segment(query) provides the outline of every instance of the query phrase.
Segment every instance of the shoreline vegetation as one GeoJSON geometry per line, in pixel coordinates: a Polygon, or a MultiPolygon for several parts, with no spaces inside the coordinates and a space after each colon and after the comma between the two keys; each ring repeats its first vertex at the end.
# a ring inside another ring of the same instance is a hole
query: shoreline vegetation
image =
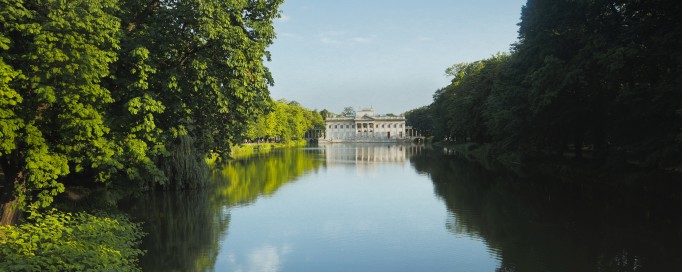
{"type": "Polygon", "coordinates": [[[674,19],[682,4],[672,1],[647,2],[631,1],[584,2],[532,0],[523,7],[519,27],[519,40],[511,46],[511,53],[498,53],[484,60],[455,64],[444,72],[453,78],[450,84],[434,92],[432,104],[408,111],[406,117],[408,124],[441,142],[466,143],[468,153],[485,153],[486,157],[523,164],[546,160],[559,161],[568,156],[573,157],[569,164],[585,163],[604,169],[626,165],[641,168],[680,172],[682,168],[682,93],[679,87],[682,83],[682,38],[682,26],[674,19]]]}
{"type": "Polygon", "coordinates": [[[238,158],[247,157],[254,154],[260,154],[267,153],[275,149],[281,148],[298,147],[303,147],[308,145],[308,142],[305,140],[292,140],[288,142],[276,142],[270,143],[266,142],[262,143],[249,143],[241,144],[237,146],[233,147],[231,154],[231,158],[238,158]]]}
{"type": "Polygon", "coordinates": [[[295,138],[315,118],[295,102],[273,101],[268,88],[275,82],[264,62],[271,60],[268,48],[276,37],[273,22],[282,15],[279,9],[284,0],[254,1],[184,1],[176,2],[113,0],[35,1],[10,0],[3,4],[0,14],[0,165],[0,270],[52,271],[85,270],[125,271],[138,270],[137,259],[143,253],[136,249],[142,234],[138,225],[119,213],[101,213],[100,208],[115,210],[120,199],[156,190],[186,190],[207,186],[206,155],[214,153],[227,158],[231,146],[251,137],[251,124],[274,112],[287,114],[282,117],[285,122],[300,117],[309,121],[285,136],[276,131],[277,138],[295,138]],[[58,203],[71,197],[82,199],[76,204],[58,203]]]}
{"type": "Polygon", "coordinates": [[[682,179],[682,170],[674,168],[668,169],[662,169],[654,167],[649,167],[639,164],[635,161],[616,161],[608,165],[594,162],[590,155],[579,159],[569,152],[561,155],[532,157],[524,157],[518,154],[514,155],[508,154],[502,157],[498,156],[495,152],[492,144],[486,144],[466,143],[462,144],[443,142],[437,142],[432,145],[443,149],[444,154],[458,157],[465,160],[475,162],[490,171],[503,171],[512,173],[519,177],[542,176],[570,182],[597,183],[615,188],[626,187],[631,188],[649,188],[641,192],[650,191],[652,187],[660,191],[659,196],[667,198],[678,198],[673,195],[665,196],[660,187],[675,188],[681,188],[674,181],[682,179]]]}

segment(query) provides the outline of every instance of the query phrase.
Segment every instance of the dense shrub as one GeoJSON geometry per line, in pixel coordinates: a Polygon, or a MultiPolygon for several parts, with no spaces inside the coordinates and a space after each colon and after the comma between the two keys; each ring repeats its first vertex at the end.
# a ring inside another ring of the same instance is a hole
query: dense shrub
{"type": "Polygon", "coordinates": [[[16,226],[0,226],[0,271],[83,271],[87,270],[102,271],[139,271],[138,258],[144,252],[137,247],[143,234],[139,225],[131,222],[123,216],[117,215],[97,216],[84,213],[65,213],[54,210],[46,214],[32,216],[29,222],[16,226]]]}

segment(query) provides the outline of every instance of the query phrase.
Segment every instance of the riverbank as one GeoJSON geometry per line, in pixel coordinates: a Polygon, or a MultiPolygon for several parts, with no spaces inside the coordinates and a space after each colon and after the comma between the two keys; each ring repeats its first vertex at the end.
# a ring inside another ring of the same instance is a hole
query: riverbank
{"type": "Polygon", "coordinates": [[[248,143],[236,145],[232,146],[231,150],[230,157],[235,158],[247,157],[256,154],[267,153],[274,149],[292,147],[302,147],[308,144],[306,140],[293,140],[288,142],[277,142],[271,143],[267,142],[259,143],[248,143]]]}

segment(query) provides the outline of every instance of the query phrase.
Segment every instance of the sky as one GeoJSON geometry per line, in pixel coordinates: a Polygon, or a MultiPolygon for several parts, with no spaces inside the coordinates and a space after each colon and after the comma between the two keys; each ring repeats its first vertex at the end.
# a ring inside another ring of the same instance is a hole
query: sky
{"type": "Polygon", "coordinates": [[[275,21],[277,38],[269,49],[273,59],[265,64],[273,74],[275,85],[270,88],[272,98],[299,101],[305,108],[321,110],[325,109],[338,114],[346,107],[360,108],[373,107],[378,114],[399,114],[431,103],[433,94],[437,89],[447,86],[451,79],[445,75],[445,69],[455,64],[485,59],[498,52],[508,52],[511,44],[517,41],[520,13],[525,0],[343,0],[287,0],[280,8],[283,16],[275,21]]]}

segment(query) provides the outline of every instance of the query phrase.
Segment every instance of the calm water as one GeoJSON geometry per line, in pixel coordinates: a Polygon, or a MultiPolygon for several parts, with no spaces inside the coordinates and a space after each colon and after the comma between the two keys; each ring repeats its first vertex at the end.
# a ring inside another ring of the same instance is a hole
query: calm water
{"type": "Polygon", "coordinates": [[[277,150],[270,153],[228,163],[213,171],[216,187],[203,191],[154,194],[133,203],[129,213],[145,223],[146,237],[143,245],[148,252],[141,262],[145,271],[495,271],[682,271],[682,230],[679,210],[674,198],[659,198],[659,189],[586,185],[579,182],[530,177],[519,178],[516,174],[490,171],[477,164],[446,155],[442,150],[433,150],[417,146],[383,145],[334,145],[325,147],[277,150]]]}

